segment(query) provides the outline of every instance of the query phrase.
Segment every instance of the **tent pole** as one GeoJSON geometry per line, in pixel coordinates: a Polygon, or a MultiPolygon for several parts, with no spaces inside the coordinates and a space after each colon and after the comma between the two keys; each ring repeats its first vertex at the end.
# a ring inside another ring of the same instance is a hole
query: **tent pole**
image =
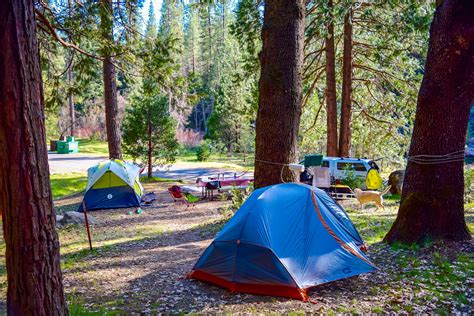
{"type": "Polygon", "coordinates": [[[88,239],[90,250],[93,250],[92,245],[90,233],[88,218],[86,208],[84,200],[82,203],[83,207],[83,210],[85,218],[85,222],[88,238],[88,239]]]}

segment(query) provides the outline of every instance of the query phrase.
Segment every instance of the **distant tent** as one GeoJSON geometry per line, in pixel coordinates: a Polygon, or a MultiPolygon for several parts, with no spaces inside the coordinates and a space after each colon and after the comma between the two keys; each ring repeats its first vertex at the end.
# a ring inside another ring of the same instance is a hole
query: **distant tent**
{"type": "Polygon", "coordinates": [[[362,240],[343,208],[323,191],[303,184],[290,183],[271,186],[259,189],[254,192],[224,227],[198,260],[189,276],[196,279],[212,283],[230,290],[257,294],[290,297],[307,301],[307,289],[320,284],[376,270],[374,266],[360,249],[363,245],[362,240]]]}
{"type": "MultiPolygon", "coordinates": [[[[88,180],[84,200],[87,211],[91,210],[129,207],[140,206],[140,201],[143,194],[144,190],[139,180],[140,169],[138,166],[119,160],[111,160],[101,162],[95,166],[88,169],[88,180]]],[[[82,203],[79,207],[78,211],[83,212],[82,203]]]]}

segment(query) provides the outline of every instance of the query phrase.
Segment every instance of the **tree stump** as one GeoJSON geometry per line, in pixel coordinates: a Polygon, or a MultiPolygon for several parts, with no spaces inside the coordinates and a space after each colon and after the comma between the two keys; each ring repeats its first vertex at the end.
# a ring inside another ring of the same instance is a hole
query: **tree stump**
{"type": "Polygon", "coordinates": [[[391,186],[390,191],[393,194],[397,194],[401,195],[402,194],[402,190],[405,173],[405,170],[396,170],[389,175],[388,184],[391,186]]]}

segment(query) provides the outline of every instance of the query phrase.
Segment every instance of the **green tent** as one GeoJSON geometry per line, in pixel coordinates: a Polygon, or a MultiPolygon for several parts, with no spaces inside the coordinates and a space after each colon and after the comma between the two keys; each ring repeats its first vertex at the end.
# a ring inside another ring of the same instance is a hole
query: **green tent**
{"type": "MultiPolygon", "coordinates": [[[[91,210],[117,208],[136,207],[140,206],[141,198],[144,192],[144,190],[139,180],[140,168],[136,165],[119,160],[112,159],[104,161],[93,167],[89,168],[88,173],[88,180],[84,200],[85,206],[87,211],[91,210]]],[[[78,211],[82,211],[82,202],[78,211]]]]}

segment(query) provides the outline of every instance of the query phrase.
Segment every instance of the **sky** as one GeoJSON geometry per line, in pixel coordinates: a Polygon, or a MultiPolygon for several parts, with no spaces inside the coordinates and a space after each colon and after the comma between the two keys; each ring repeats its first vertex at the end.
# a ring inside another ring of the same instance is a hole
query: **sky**
{"type": "Polygon", "coordinates": [[[157,23],[159,22],[160,18],[160,10],[162,2],[162,0],[151,0],[146,0],[143,8],[142,15],[143,19],[145,23],[144,22],[145,26],[148,20],[148,14],[150,3],[152,1],[153,1],[153,5],[155,14],[155,16],[157,23]]]}

